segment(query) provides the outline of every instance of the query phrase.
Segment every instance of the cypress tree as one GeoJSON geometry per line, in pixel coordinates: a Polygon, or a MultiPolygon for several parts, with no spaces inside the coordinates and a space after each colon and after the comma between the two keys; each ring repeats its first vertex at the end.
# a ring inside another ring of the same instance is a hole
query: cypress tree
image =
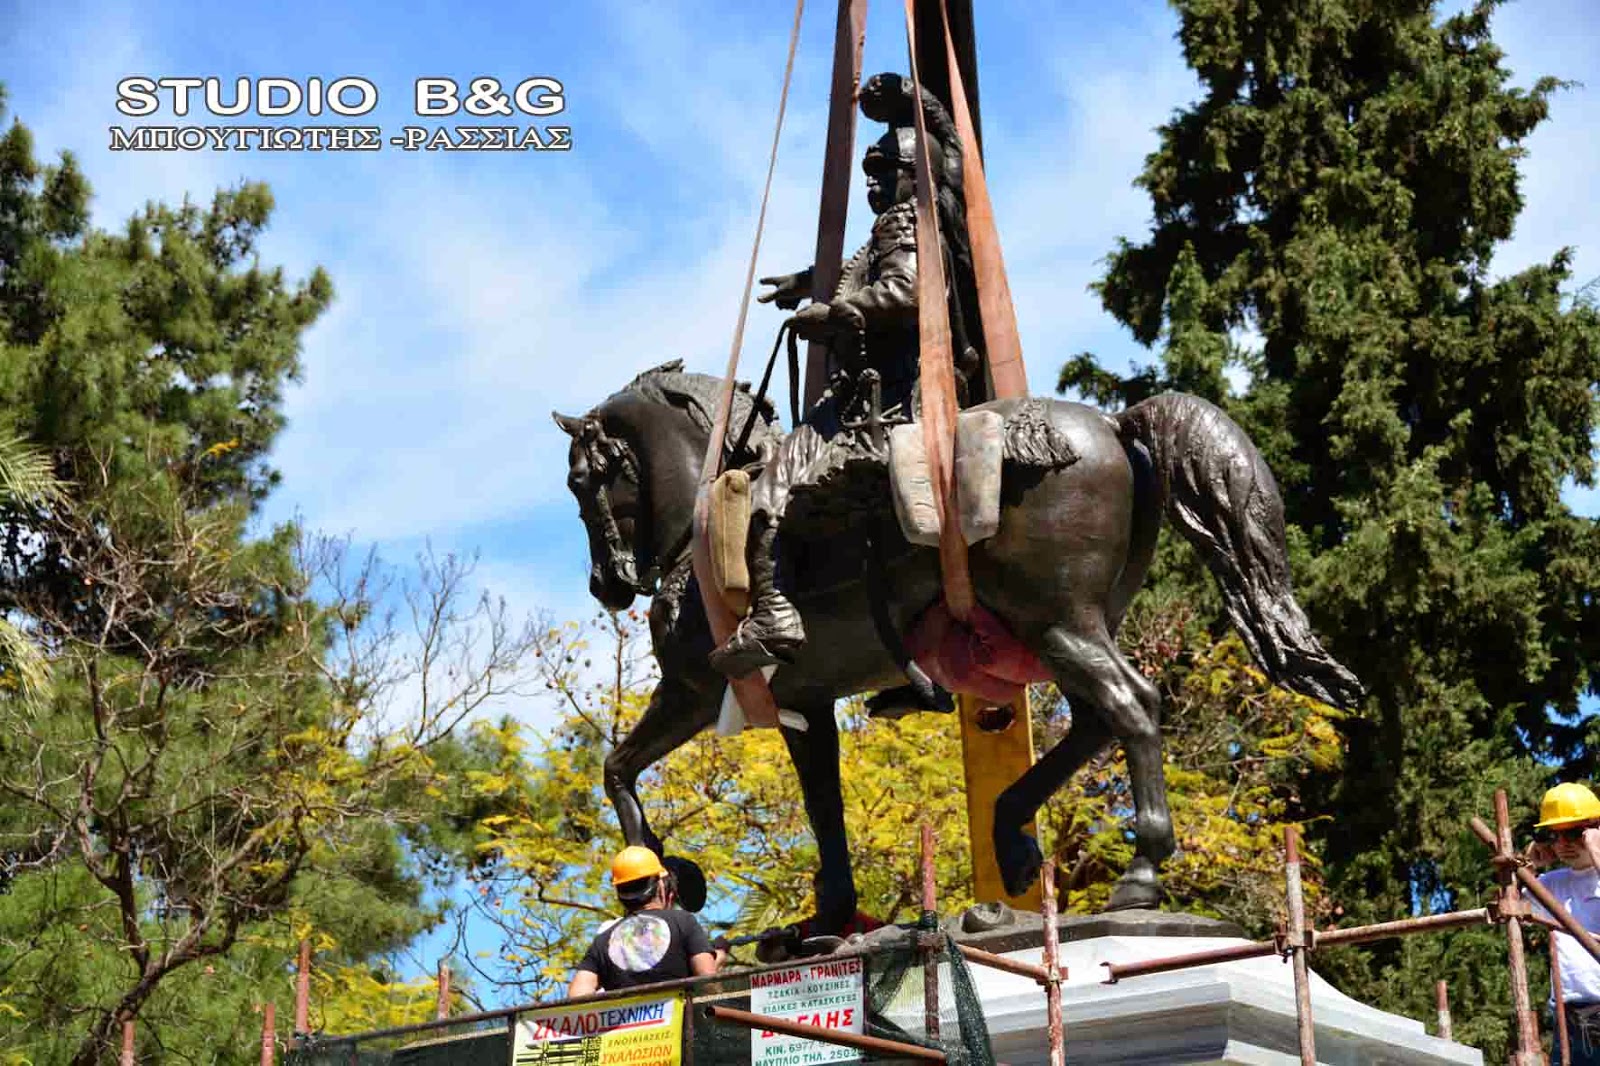
{"type": "MultiPolygon", "coordinates": [[[[1166,123],[1137,183],[1151,196],[1154,224],[1142,240],[1120,242],[1098,287],[1105,307],[1145,345],[1163,347],[1160,364],[1123,378],[1082,356],[1064,367],[1060,384],[1109,402],[1129,402],[1166,387],[1218,398],[1254,437],[1278,477],[1288,513],[1298,588],[1320,634],[1371,690],[1367,706],[1343,724],[1348,750],[1343,773],[1310,777],[1300,793],[1327,867],[1329,894],[1348,919],[1373,920],[1476,903],[1488,882],[1486,853],[1462,828],[1469,814],[1489,814],[1493,788],[1507,787],[1525,828],[1542,788],[1559,778],[1592,778],[1600,733],[1580,716],[1579,698],[1600,686],[1600,528],[1562,503],[1563,483],[1594,483],[1600,315],[1571,291],[1570,249],[1512,276],[1495,278],[1489,264],[1520,212],[1520,147],[1564,84],[1550,77],[1517,89],[1491,35],[1492,1],[1438,22],[1429,0],[1176,1],[1183,52],[1202,83],[1201,97],[1166,123]],[[1244,384],[1228,391],[1225,369],[1244,384]]],[[[1484,932],[1321,956],[1317,966],[1358,997],[1423,1018],[1434,977],[1449,977],[1463,1007],[1457,1037],[1503,1047],[1506,982],[1484,932]]]]}

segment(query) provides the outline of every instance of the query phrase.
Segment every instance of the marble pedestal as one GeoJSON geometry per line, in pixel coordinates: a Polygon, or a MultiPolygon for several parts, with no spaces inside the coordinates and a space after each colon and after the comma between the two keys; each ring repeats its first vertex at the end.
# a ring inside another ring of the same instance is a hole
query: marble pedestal
{"type": "MultiPolygon", "coordinates": [[[[1119,935],[1113,927],[1073,931],[1099,934],[1061,944],[1061,960],[1069,972],[1062,989],[1067,1061],[1075,1066],[1094,1064],[1234,1063],[1255,1066],[1299,1066],[1292,968],[1277,956],[1239,961],[1133,978],[1108,986],[1103,962],[1123,963],[1245,943],[1241,937],[1196,935],[1206,929],[1187,930],[1189,935],[1119,935]]],[[[1311,992],[1318,1062],[1339,1066],[1385,1066],[1389,1064],[1482,1064],[1479,1050],[1428,1035],[1422,1022],[1377,1010],[1347,997],[1313,974],[1311,992]]],[[[971,966],[997,1061],[1017,1066],[1048,1062],[1044,992],[1032,981],[986,967],[971,966]]],[[[1043,948],[995,945],[1005,956],[1041,965],[1043,948]]],[[[1039,944],[1037,927],[1029,939],[1039,944]]]]}

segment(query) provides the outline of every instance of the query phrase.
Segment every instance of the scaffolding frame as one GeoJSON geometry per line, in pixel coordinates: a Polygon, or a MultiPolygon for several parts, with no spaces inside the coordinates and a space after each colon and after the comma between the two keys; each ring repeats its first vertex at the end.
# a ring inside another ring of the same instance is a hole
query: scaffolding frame
{"type": "MultiPolygon", "coordinates": [[[[1309,958],[1318,949],[1473,926],[1500,925],[1506,930],[1508,972],[1516,1021],[1513,1066],[1546,1065],[1529,991],[1524,929],[1530,925],[1568,933],[1599,962],[1600,944],[1539,881],[1526,862],[1513,851],[1506,793],[1496,790],[1494,829],[1475,816],[1468,827],[1491,851],[1489,859],[1497,880],[1496,897],[1484,906],[1339,929],[1315,930],[1306,919],[1299,835],[1295,827],[1286,828],[1283,853],[1286,920],[1271,939],[1123,963],[1103,962],[1106,985],[1155,974],[1276,955],[1293,963],[1298,1042],[1302,1065],[1314,1066],[1316,1052],[1309,958]],[[1551,917],[1535,914],[1519,890],[1525,890],[1551,917]]],[[[568,999],[563,998],[468,1014],[449,1015],[448,968],[441,962],[436,1019],[345,1036],[325,1036],[306,1033],[312,953],[308,942],[302,942],[296,975],[293,1048],[323,1047],[422,1034],[443,1028],[501,1020],[512,1033],[521,1013],[669,992],[689,992],[684,1049],[688,1050],[696,1017],[712,1024],[769,1030],[822,1043],[930,1062],[947,1062],[944,1052],[925,1046],[835,1030],[710,1003],[694,1005],[694,991],[730,975],[692,977],[568,999]]],[[[1043,966],[961,944],[954,945],[967,962],[1032,980],[1045,992],[1050,1066],[1065,1066],[1065,1031],[1060,990],[1068,971],[1060,962],[1055,863],[1047,860],[1042,867],[1043,966]]],[[[936,952],[943,943],[938,924],[933,828],[921,825],[919,856],[922,914],[918,948],[936,952]]],[[[936,1040],[939,1032],[939,983],[937,966],[924,966],[924,1024],[927,1035],[936,1040]]],[[[262,1016],[261,1063],[268,1066],[275,1062],[275,1006],[270,1000],[257,1006],[262,1016]]],[[[1435,987],[1438,1036],[1452,1039],[1452,1019],[1446,981],[1435,987]]],[[[1564,1058],[1569,1044],[1563,1012],[1557,1009],[1555,1041],[1564,1058]]],[[[1560,1003],[1559,950],[1553,934],[1550,941],[1552,980],[1560,1003]]],[[[793,959],[740,970],[741,977],[793,967],[793,959]]],[[[876,951],[862,944],[828,957],[871,957],[876,951]]],[[[133,1049],[132,1020],[123,1029],[125,1062],[133,1049]]]]}

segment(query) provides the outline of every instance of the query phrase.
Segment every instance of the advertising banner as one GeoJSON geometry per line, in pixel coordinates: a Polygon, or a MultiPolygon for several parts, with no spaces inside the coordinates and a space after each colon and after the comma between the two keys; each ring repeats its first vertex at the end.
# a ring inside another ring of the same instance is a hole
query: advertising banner
{"type": "Polygon", "coordinates": [[[677,995],[660,995],[525,1012],[518,1017],[512,1061],[515,1066],[679,1066],[682,1059],[683,998],[677,995]]]}
{"type": "MultiPolygon", "coordinates": [[[[858,1034],[863,1033],[864,997],[864,969],[861,957],[814,962],[754,975],[751,979],[751,1011],[809,1025],[858,1034]]],[[[859,1061],[862,1054],[854,1049],[754,1029],[751,1033],[751,1066],[796,1066],[859,1061]]]]}

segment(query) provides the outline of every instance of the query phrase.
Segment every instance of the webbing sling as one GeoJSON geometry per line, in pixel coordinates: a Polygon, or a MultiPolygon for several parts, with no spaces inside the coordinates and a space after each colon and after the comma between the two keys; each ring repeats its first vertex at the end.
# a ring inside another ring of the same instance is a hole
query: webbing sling
{"type": "Polygon", "coordinates": [[[954,119],[961,142],[968,229],[992,396],[998,399],[1026,397],[1028,388],[1016,319],[973,118],[955,50],[947,3],[940,0],[954,119]]]}
{"type": "MultiPolygon", "coordinates": [[[[844,260],[844,239],[852,175],[857,95],[861,77],[868,0],[839,0],[830,94],[830,102],[816,248],[814,257],[812,298],[817,302],[827,302],[834,297],[844,260]]],[[[803,401],[800,411],[809,411],[819,400],[828,380],[827,343],[808,340],[803,401]]]]}
{"type": "Polygon", "coordinates": [[[957,412],[953,350],[941,240],[934,207],[931,168],[916,57],[915,0],[904,0],[910,60],[916,135],[915,181],[916,193],[917,294],[919,337],[919,377],[921,389],[921,422],[935,504],[940,524],[940,562],[946,604],[953,618],[965,623],[975,603],[966,547],[959,528],[954,471],[954,444],[957,412]]]}
{"type": "MultiPolygon", "coordinates": [[[[991,397],[999,399],[1027,396],[1027,385],[1016,321],[985,177],[977,125],[957,54],[947,0],[937,0],[943,25],[952,114],[962,143],[968,230],[988,368],[991,397]]],[[[1033,764],[1032,722],[1026,689],[1012,705],[1014,717],[1011,727],[992,733],[981,716],[986,702],[964,693],[959,704],[974,894],[978,900],[1008,900],[1014,907],[1035,909],[1040,905],[1038,880],[1019,897],[1009,896],[995,856],[993,834],[996,804],[1004,790],[1033,764]]],[[[969,6],[962,12],[968,32],[971,28],[969,6]]],[[[973,48],[970,36],[963,43],[973,48]]]]}
{"type": "MultiPolygon", "coordinates": [[[[694,515],[693,567],[713,637],[719,645],[726,641],[739,623],[718,592],[713,580],[708,529],[710,486],[722,471],[726,438],[744,332],[790,86],[805,0],[797,0],[771,151],[754,240],[729,357],[715,417],[703,462],[694,515]]],[[[749,723],[774,729],[779,725],[778,708],[762,673],[757,671],[729,682],[749,723]]]]}

